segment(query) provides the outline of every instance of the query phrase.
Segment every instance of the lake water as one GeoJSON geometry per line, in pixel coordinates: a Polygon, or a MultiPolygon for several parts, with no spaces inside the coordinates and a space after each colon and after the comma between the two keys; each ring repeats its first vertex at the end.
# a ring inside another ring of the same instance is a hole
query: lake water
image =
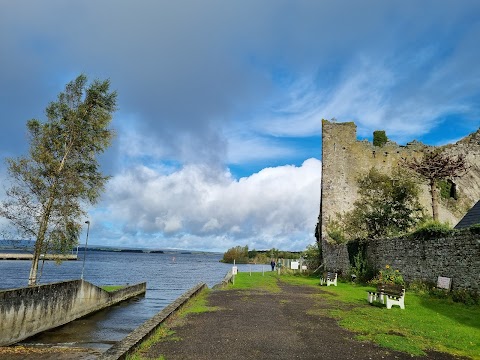
{"type": "MultiPolygon", "coordinates": [[[[138,253],[87,251],[83,279],[97,285],[120,285],[147,282],[147,291],[145,296],[140,296],[53,330],[46,332],[24,341],[28,343],[68,346],[93,347],[99,349],[107,349],[115,342],[120,340],[137,327],[160,311],[189,289],[199,283],[206,283],[210,288],[222,281],[232,265],[219,262],[223,254],[213,253],[198,254],[182,253],[138,253]]],[[[66,261],[59,265],[51,261],[45,262],[40,282],[42,284],[66,280],[79,279],[82,271],[83,253],[80,252],[78,261],[66,261]]],[[[31,262],[2,260],[0,264],[0,289],[26,287],[31,262]]],[[[238,265],[239,271],[269,271],[269,265],[238,265]]]]}

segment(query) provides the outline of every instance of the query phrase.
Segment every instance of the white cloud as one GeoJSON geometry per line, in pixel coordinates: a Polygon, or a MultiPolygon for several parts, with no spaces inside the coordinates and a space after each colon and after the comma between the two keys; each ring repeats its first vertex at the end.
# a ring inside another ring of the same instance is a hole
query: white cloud
{"type": "MultiPolygon", "coordinates": [[[[104,224],[116,224],[115,228],[123,228],[130,243],[136,242],[148,247],[158,247],[224,250],[231,246],[247,244],[257,248],[278,248],[296,250],[301,250],[314,240],[313,235],[319,208],[321,168],[321,161],[312,158],[305,161],[300,167],[286,166],[265,169],[253,175],[236,180],[227,172],[214,172],[211,168],[189,165],[171,174],[166,175],[145,167],[140,166],[113,178],[108,185],[102,211],[98,210],[91,215],[95,218],[99,228],[104,224]]],[[[108,227],[99,229],[96,238],[101,243],[114,245],[117,232],[110,233],[108,227]]]]}
{"type": "Polygon", "coordinates": [[[257,131],[281,137],[300,137],[320,133],[321,119],[335,118],[339,121],[356,121],[359,136],[370,136],[374,130],[385,129],[389,136],[401,142],[426,134],[443,122],[445,117],[451,114],[474,114],[475,110],[465,99],[470,98],[472,89],[471,82],[480,78],[480,72],[472,68],[472,78],[456,79],[459,63],[470,57],[456,52],[442,63],[441,67],[430,67],[430,63],[439,56],[433,49],[426,49],[414,59],[410,59],[409,54],[404,57],[394,57],[372,58],[366,55],[354,57],[349,64],[341,69],[337,81],[330,83],[328,88],[322,89],[315,83],[317,74],[311,74],[311,79],[301,78],[289,88],[287,98],[280,99],[282,107],[273,107],[274,116],[267,114],[255,125],[257,131]],[[408,63],[408,69],[403,63],[408,63]]]}

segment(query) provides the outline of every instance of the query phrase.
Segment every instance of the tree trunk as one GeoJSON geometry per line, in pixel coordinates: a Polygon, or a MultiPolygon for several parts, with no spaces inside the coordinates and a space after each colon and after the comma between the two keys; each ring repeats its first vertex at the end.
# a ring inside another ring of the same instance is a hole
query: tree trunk
{"type": "Polygon", "coordinates": [[[430,183],[430,188],[432,203],[432,209],[433,219],[434,221],[438,221],[438,193],[435,180],[431,178],[430,183]]]}
{"type": "MultiPolygon", "coordinates": [[[[54,199],[55,201],[55,196],[51,195],[46,207],[45,211],[42,216],[42,218],[36,240],[32,263],[30,271],[28,286],[35,286],[37,282],[37,278],[38,266],[41,253],[43,248],[43,244],[45,239],[45,232],[46,234],[54,199]]],[[[54,183],[53,188],[53,192],[56,186],[54,183]]]]}
{"type": "Polygon", "coordinates": [[[28,286],[34,286],[36,285],[37,277],[38,265],[42,247],[40,242],[39,242],[37,237],[37,239],[35,245],[33,256],[32,264],[31,266],[28,284],[28,286]]]}

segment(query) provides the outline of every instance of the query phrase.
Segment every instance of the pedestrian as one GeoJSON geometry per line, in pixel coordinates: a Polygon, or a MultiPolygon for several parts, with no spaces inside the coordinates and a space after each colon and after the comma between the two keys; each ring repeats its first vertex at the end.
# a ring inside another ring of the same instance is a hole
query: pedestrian
{"type": "Polygon", "coordinates": [[[275,270],[275,266],[276,264],[274,260],[272,259],[270,264],[272,269],[273,272],[275,270]]]}

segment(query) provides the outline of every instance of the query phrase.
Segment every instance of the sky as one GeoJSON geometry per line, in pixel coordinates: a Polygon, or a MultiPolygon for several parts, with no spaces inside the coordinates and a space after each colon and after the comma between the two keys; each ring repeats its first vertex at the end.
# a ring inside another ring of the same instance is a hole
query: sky
{"type": "MultiPolygon", "coordinates": [[[[110,79],[112,88],[118,92],[118,109],[111,124],[117,135],[110,149],[101,156],[102,172],[111,176],[100,202],[87,209],[90,223],[89,244],[157,249],[184,249],[222,252],[233,246],[300,251],[315,241],[314,231],[319,211],[321,175],[321,119],[356,122],[359,139],[371,139],[374,130],[385,130],[389,139],[402,144],[416,139],[432,146],[454,142],[480,128],[480,3],[476,0],[391,0],[317,0],[204,0],[149,1],[95,0],[0,0],[0,158],[27,155],[26,121],[33,118],[45,120],[45,108],[67,84],[83,72],[90,79],[110,79]]],[[[7,169],[3,161],[0,165],[0,180],[6,185],[7,169]]],[[[0,199],[5,196],[1,186],[0,199]]]]}

